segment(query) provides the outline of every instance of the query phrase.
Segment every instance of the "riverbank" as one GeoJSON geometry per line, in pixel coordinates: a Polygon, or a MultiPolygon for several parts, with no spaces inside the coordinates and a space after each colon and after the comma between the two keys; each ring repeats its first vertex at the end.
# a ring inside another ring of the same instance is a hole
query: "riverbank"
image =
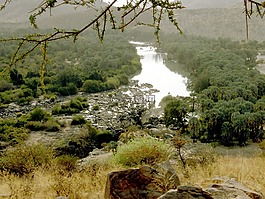
{"type": "Polygon", "coordinates": [[[157,52],[157,49],[151,45],[139,42],[133,42],[137,50],[137,54],[141,57],[140,61],[142,65],[142,70],[140,74],[133,77],[132,80],[138,80],[142,84],[146,83],[151,84],[153,88],[157,90],[154,94],[156,100],[155,104],[158,109],[159,104],[163,97],[168,95],[177,96],[189,96],[190,92],[187,89],[187,78],[181,75],[176,72],[171,71],[167,66],[165,61],[166,57],[166,53],[157,52]]]}

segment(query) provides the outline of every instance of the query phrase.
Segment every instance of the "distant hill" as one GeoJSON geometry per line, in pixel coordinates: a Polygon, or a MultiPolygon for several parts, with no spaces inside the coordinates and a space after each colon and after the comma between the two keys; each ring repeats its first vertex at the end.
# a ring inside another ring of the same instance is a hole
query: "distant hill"
{"type": "MultiPolygon", "coordinates": [[[[184,9],[175,12],[179,25],[185,34],[191,34],[217,38],[220,37],[228,37],[239,40],[246,40],[245,16],[243,12],[242,1],[243,0],[183,0],[183,4],[190,5],[190,8],[196,8],[198,9],[184,9]],[[208,8],[199,8],[200,7],[210,7],[208,8]],[[219,8],[211,8],[215,6],[219,8]]],[[[75,29],[83,27],[86,24],[95,16],[95,13],[84,9],[79,9],[75,10],[65,7],[65,9],[59,8],[50,17],[50,13],[45,13],[45,15],[37,19],[38,26],[43,29],[48,28],[64,28],[75,29]]],[[[2,30],[10,28],[26,28],[30,26],[28,20],[28,12],[33,5],[31,5],[32,0],[14,0],[13,4],[8,5],[10,10],[14,9],[12,13],[7,13],[8,9],[0,13],[0,26],[2,30]],[[21,5],[21,7],[17,6],[14,5],[21,5]]],[[[264,41],[265,29],[264,27],[265,19],[261,19],[257,17],[253,16],[251,20],[249,21],[250,39],[255,40],[264,41]]],[[[162,24],[161,29],[165,32],[172,32],[174,29],[167,19],[162,24]]],[[[150,20],[151,16],[147,13],[140,18],[144,21],[150,20]]],[[[106,5],[101,3],[99,6],[106,5]]],[[[136,29],[136,35],[137,33],[137,27],[136,29]]]]}
{"type": "MultiPolygon", "coordinates": [[[[41,1],[41,0],[37,1],[29,0],[12,0],[10,4],[8,4],[7,8],[1,11],[0,14],[0,22],[3,23],[19,23],[27,21],[33,9],[38,6],[41,1]]],[[[187,7],[188,9],[193,8],[191,9],[198,8],[214,8],[233,7],[236,5],[241,5],[243,2],[243,0],[182,0],[183,5],[187,7]]],[[[80,12],[85,10],[85,8],[79,7],[76,9],[73,8],[73,6],[62,6],[64,7],[59,7],[53,10],[56,12],[52,12],[53,17],[54,16],[61,16],[67,14],[80,12]]],[[[40,18],[48,18],[50,15],[49,11],[40,18]]],[[[125,2],[125,0],[119,0],[119,2],[125,2]]],[[[99,4],[103,4],[101,3],[103,2],[98,0],[99,4]]]]}
{"type": "MultiPolygon", "coordinates": [[[[4,10],[0,11],[0,23],[19,23],[28,22],[29,17],[32,13],[33,9],[37,7],[41,1],[41,0],[36,1],[30,0],[12,0],[4,10]]],[[[53,9],[52,12],[47,12],[41,15],[38,19],[50,19],[54,17],[58,17],[69,14],[81,12],[87,9],[84,7],[75,7],[70,5],[66,5],[64,6],[60,6],[56,8],[53,9]]],[[[95,6],[103,5],[107,5],[98,0],[98,2],[95,6]]]]}
{"type": "Polygon", "coordinates": [[[233,7],[243,5],[243,0],[181,0],[182,4],[187,7],[186,8],[190,9],[207,8],[220,8],[233,7]]]}
{"type": "MultiPolygon", "coordinates": [[[[229,37],[238,40],[246,40],[246,36],[245,15],[241,6],[234,8],[212,8],[202,9],[186,10],[184,9],[176,13],[176,17],[180,27],[184,32],[184,34],[191,34],[217,38],[220,37],[229,37]]],[[[264,26],[265,22],[265,19],[260,19],[260,17],[252,16],[251,20],[249,20],[249,39],[254,40],[265,41],[265,30],[264,26]]],[[[166,21],[162,29],[167,30],[173,30],[168,28],[170,22],[166,21]]]]}

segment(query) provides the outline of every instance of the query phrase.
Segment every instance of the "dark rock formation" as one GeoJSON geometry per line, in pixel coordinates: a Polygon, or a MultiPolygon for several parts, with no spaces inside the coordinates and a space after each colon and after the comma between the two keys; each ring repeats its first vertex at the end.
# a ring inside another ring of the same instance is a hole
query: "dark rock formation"
{"type": "Polygon", "coordinates": [[[179,186],[177,190],[171,190],[166,193],[158,198],[159,199],[197,199],[195,198],[204,199],[214,199],[209,193],[203,190],[199,187],[189,186],[179,186]]]}
{"type": "Polygon", "coordinates": [[[108,175],[107,183],[105,193],[105,199],[227,199],[225,198],[234,199],[264,199],[263,195],[247,188],[243,185],[233,179],[225,178],[223,177],[212,179],[213,184],[209,188],[205,189],[194,186],[179,186],[180,184],[179,179],[175,171],[168,162],[156,165],[155,167],[144,166],[138,169],[131,169],[123,171],[113,172],[108,175]]]}
{"type": "MultiPolygon", "coordinates": [[[[212,184],[209,188],[205,189],[214,197],[212,198],[229,198],[234,199],[232,198],[249,199],[260,199],[264,198],[261,194],[251,190],[235,180],[236,179],[230,179],[220,183],[216,183],[212,184]]],[[[221,177],[221,179],[220,182],[222,179],[221,177]]]]}
{"type": "Polygon", "coordinates": [[[160,196],[166,192],[171,189],[176,189],[179,184],[180,184],[179,179],[176,173],[169,163],[162,163],[157,165],[153,167],[145,166],[141,167],[138,169],[130,169],[123,171],[113,172],[108,175],[106,188],[105,191],[105,199],[116,199],[120,198],[125,199],[156,199],[160,196]]]}

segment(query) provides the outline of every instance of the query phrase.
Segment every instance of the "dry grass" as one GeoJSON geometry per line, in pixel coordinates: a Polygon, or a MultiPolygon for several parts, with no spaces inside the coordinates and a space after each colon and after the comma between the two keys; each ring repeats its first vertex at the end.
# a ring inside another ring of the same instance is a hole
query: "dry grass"
{"type": "Polygon", "coordinates": [[[182,184],[189,184],[201,186],[205,188],[211,184],[211,180],[215,177],[219,177],[224,176],[231,178],[235,178],[235,179],[243,184],[247,187],[258,192],[265,193],[265,179],[264,172],[265,158],[264,156],[248,158],[249,157],[231,156],[224,156],[217,158],[216,162],[212,164],[208,165],[201,165],[195,168],[193,167],[187,167],[188,173],[188,178],[186,173],[182,172],[179,173],[182,184]]]}
{"type": "MultiPolygon", "coordinates": [[[[61,171],[52,167],[48,170],[40,169],[34,172],[34,175],[30,175],[20,178],[16,176],[3,173],[0,177],[0,198],[5,198],[4,195],[6,195],[10,198],[28,199],[32,198],[45,199],[53,199],[59,196],[68,196],[72,199],[100,199],[104,198],[104,191],[107,174],[111,171],[122,169],[118,166],[116,166],[106,161],[101,161],[99,162],[91,163],[88,168],[80,172],[75,171],[71,172],[61,171]]],[[[200,165],[196,167],[188,167],[187,170],[189,175],[187,176],[180,165],[176,167],[178,173],[182,184],[191,184],[205,187],[209,185],[209,180],[217,176],[226,176],[232,178],[234,178],[248,187],[265,194],[265,178],[264,174],[265,156],[262,156],[250,158],[237,156],[223,156],[218,158],[216,162],[208,165],[200,165]]]]}
{"type": "Polygon", "coordinates": [[[53,199],[59,196],[67,196],[72,199],[102,199],[104,195],[104,189],[106,182],[107,174],[112,171],[122,169],[119,167],[102,161],[100,162],[94,163],[89,167],[81,171],[68,172],[54,168],[51,168],[47,170],[42,169],[38,169],[34,174],[23,177],[19,177],[5,173],[2,173],[0,180],[0,199],[5,198],[4,196],[8,196],[10,198],[29,199],[33,198],[44,199],[53,199]]]}

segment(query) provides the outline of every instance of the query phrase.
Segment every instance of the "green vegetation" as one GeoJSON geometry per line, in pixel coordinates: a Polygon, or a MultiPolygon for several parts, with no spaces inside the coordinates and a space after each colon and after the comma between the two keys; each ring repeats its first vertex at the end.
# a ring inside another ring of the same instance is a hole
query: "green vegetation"
{"type": "Polygon", "coordinates": [[[104,142],[109,142],[113,139],[113,135],[108,131],[101,132],[101,131],[93,127],[91,124],[87,123],[88,124],[83,125],[82,132],[76,135],[74,135],[67,139],[62,141],[55,147],[56,153],[57,156],[66,155],[75,156],[73,157],[83,158],[89,155],[89,152],[93,151],[93,149],[98,148],[102,148],[101,144],[104,142]]]}
{"type": "MultiPolygon", "coordinates": [[[[231,145],[238,144],[241,146],[245,145],[249,139],[255,142],[262,140],[264,137],[264,131],[263,127],[265,119],[264,99],[265,93],[265,77],[258,72],[255,68],[257,51],[265,48],[264,44],[261,44],[255,41],[243,42],[239,42],[228,39],[208,39],[200,37],[190,37],[186,38],[180,37],[175,38],[169,37],[173,39],[167,39],[164,43],[163,49],[168,53],[168,59],[177,61],[178,66],[183,66],[183,70],[189,73],[189,87],[192,92],[193,97],[184,100],[181,104],[186,103],[184,114],[187,110],[193,111],[196,117],[189,118],[188,127],[190,135],[194,138],[206,142],[218,142],[225,145],[231,145]]],[[[165,122],[171,124],[173,120],[176,125],[181,128],[187,122],[182,122],[185,118],[185,114],[178,119],[179,114],[178,110],[183,110],[178,102],[176,102],[175,108],[171,109],[174,105],[170,102],[165,109],[165,122]]]]}
{"type": "Polygon", "coordinates": [[[37,168],[42,167],[49,167],[51,163],[53,158],[53,154],[52,150],[42,145],[32,145],[28,146],[17,146],[16,148],[7,150],[1,158],[0,163],[0,171],[7,171],[14,174],[21,176],[27,174],[33,173],[37,168]]]}
{"type": "Polygon", "coordinates": [[[117,152],[114,157],[115,161],[120,164],[131,167],[132,166],[136,166],[146,164],[151,165],[168,160],[173,154],[173,149],[170,145],[163,141],[158,140],[151,137],[139,137],[134,139],[123,145],[117,147],[117,152]]]}
{"type": "Polygon", "coordinates": [[[87,120],[81,115],[75,115],[72,120],[71,125],[82,125],[87,123],[87,120]]]}
{"type": "MultiPolygon", "coordinates": [[[[43,72],[43,79],[40,74],[41,58],[38,52],[34,52],[27,57],[22,62],[18,62],[15,67],[10,70],[7,63],[11,59],[13,51],[16,47],[16,42],[10,42],[8,46],[4,45],[0,45],[0,60],[0,71],[8,70],[10,72],[5,72],[0,78],[0,103],[7,104],[14,101],[20,104],[27,104],[35,98],[44,93],[61,95],[65,96],[70,95],[75,95],[79,91],[90,93],[100,92],[117,88],[121,85],[128,85],[130,76],[141,70],[141,65],[136,50],[125,38],[113,33],[109,34],[105,39],[103,43],[100,43],[95,35],[90,32],[85,36],[80,36],[78,40],[74,43],[69,44],[69,41],[64,40],[52,42],[49,47],[47,58],[48,59],[45,70],[43,72]]],[[[22,33],[15,32],[13,36],[14,37],[22,33]]],[[[20,31],[25,34],[28,33],[24,30],[20,31]]]]}
{"type": "Polygon", "coordinates": [[[87,102],[87,98],[78,96],[72,99],[68,102],[64,104],[61,105],[57,104],[53,107],[52,112],[53,115],[57,115],[64,114],[70,115],[75,113],[79,113],[81,111],[85,108],[89,106],[87,102]]]}

